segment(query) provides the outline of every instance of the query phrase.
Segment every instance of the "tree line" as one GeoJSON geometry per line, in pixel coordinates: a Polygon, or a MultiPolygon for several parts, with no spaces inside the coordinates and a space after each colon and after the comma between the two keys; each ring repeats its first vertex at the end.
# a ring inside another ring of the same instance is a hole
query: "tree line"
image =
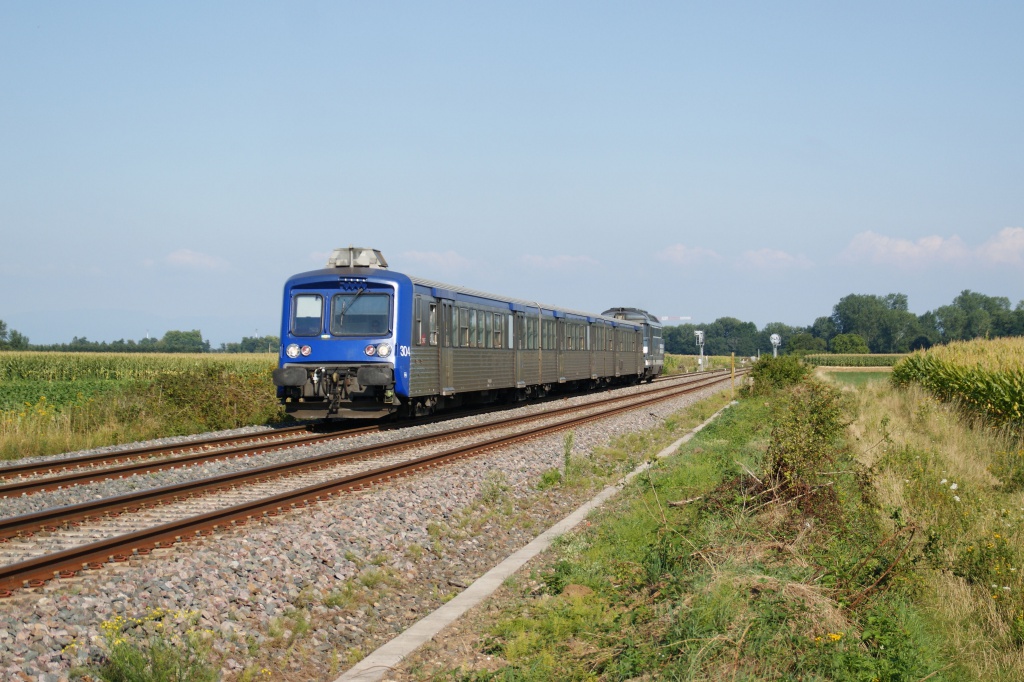
{"type": "Polygon", "coordinates": [[[171,329],[158,339],[148,337],[140,340],[92,341],[84,337],[75,336],[70,343],[49,344],[41,345],[30,344],[27,337],[14,330],[8,331],[7,324],[0,319],[0,349],[7,350],[57,351],[70,352],[107,352],[130,353],[136,352],[157,353],[243,353],[276,352],[280,343],[279,337],[271,335],[263,336],[243,337],[240,342],[221,343],[218,348],[212,348],[211,343],[203,338],[200,330],[183,331],[171,329]]]}
{"type": "Polygon", "coordinates": [[[698,353],[693,332],[699,329],[705,332],[704,354],[750,356],[771,350],[770,335],[777,332],[782,338],[781,352],[788,353],[903,353],[953,341],[987,337],[1024,336],[1024,300],[1011,308],[1010,298],[989,296],[965,289],[951,303],[918,316],[908,310],[908,296],[896,292],[885,296],[858,294],[845,295],[834,307],[831,315],[819,317],[808,327],[795,327],[780,323],[770,323],[760,330],[752,323],[729,317],[720,318],[709,324],[686,324],[663,329],[666,352],[690,355],[698,353]]]}
{"type": "Polygon", "coordinates": [[[15,330],[8,330],[7,324],[2,320],[0,320],[0,350],[8,349],[13,350],[24,350],[29,348],[29,341],[27,337],[15,330]]]}
{"type": "MultiPolygon", "coordinates": [[[[693,332],[703,330],[705,334],[704,354],[750,356],[771,350],[770,335],[779,334],[782,338],[781,352],[786,353],[903,353],[951,341],[1024,335],[1024,299],[1012,308],[1008,297],[993,297],[964,289],[949,305],[918,315],[908,311],[908,296],[896,292],[885,296],[858,294],[845,295],[833,308],[831,315],[816,318],[812,324],[801,328],[774,321],[759,330],[755,324],[732,317],[722,317],[709,324],[687,324],[665,327],[662,334],[667,352],[692,356],[698,353],[693,332]]],[[[69,344],[31,345],[28,338],[0,321],[0,349],[19,350],[101,352],[234,353],[275,352],[280,342],[276,335],[245,337],[239,342],[222,343],[214,350],[199,330],[166,332],[160,339],[94,341],[75,336],[69,344]]]]}

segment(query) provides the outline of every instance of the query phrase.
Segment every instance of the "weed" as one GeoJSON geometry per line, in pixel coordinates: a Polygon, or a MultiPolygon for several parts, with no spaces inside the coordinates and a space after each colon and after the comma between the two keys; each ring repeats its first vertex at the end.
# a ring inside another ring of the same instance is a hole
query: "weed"
{"type": "Polygon", "coordinates": [[[482,485],[480,500],[485,504],[492,507],[498,505],[507,495],[510,489],[503,471],[489,471],[486,475],[482,485]]]}
{"type": "Polygon", "coordinates": [[[562,481],[563,477],[560,470],[553,468],[543,472],[536,486],[537,490],[542,491],[559,485],[562,481]]]}
{"type": "Polygon", "coordinates": [[[575,431],[568,431],[563,438],[563,467],[565,479],[569,481],[572,461],[572,453],[575,436],[575,431]]]}
{"type": "Polygon", "coordinates": [[[773,418],[774,426],[765,458],[766,473],[777,496],[782,499],[796,501],[799,508],[822,519],[828,519],[836,513],[838,501],[833,479],[838,455],[837,445],[846,425],[840,400],[840,392],[830,385],[817,381],[807,381],[795,386],[777,401],[773,418]]]}
{"type": "Polygon", "coordinates": [[[404,549],[404,555],[410,560],[414,562],[420,561],[424,555],[426,551],[422,546],[416,543],[411,543],[404,549]]]}
{"type": "Polygon", "coordinates": [[[326,606],[336,608],[348,609],[360,602],[357,590],[351,581],[346,581],[341,588],[333,590],[324,598],[322,603],[326,606]]]}
{"type": "Polygon", "coordinates": [[[319,601],[318,595],[315,589],[309,586],[308,586],[301,589],[299,594],[293,602],[294,606],[301,609],[319,601]]]}
{"type": "Polygon", "coordinates": [[[358,582],[368,589],[373,589],[385,583],[387,579],[386,572],[377,568],[368,568],[358,575],[358,582]]]}
{"type": "Polygon", "coordinates": [[[167,680],[176,682],[214,680],[219,676],[218,670],[207,661],[211,647],[212,632],[198,630],[195,626],[199,615],[191,612],[174,612],[161,609],[154,609],[142,617],[136,618],[115,617],[102,623],[100,629],[106,649],[106,659],[94,673],[109,682],[131,682],[137,680],[167,680]]]}

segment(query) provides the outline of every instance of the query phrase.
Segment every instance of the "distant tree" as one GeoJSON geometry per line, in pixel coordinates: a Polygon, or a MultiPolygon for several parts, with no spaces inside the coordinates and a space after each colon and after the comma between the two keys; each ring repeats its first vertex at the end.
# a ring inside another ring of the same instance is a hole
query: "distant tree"
{"type": "Polygon", "coordinates": [[[885,298],[886,307],[890,310],[905,312],[908,312],[908,299],[907,295],[900,293],[890,293],[885,298]]]}
{"type": "Polygon", "coordinates": [[[27,350],[29,346],[29,339],[25,336],[16,330],[10,329],[4,321],[0,319],[0,349],[19,350],[27,350]]]}
{"type": "Polygon", "coordinates": [[[909,349],[912,351],[927,349],[934,345],[931,339],[926,335],[920,335],[911,341],[909,349]]]}
{"type": "Polygon", "coordinates": [[[926,338],[929,343],[928,347],[936,344],[942,341],[941,335],[938,330],[938,319],[935,313],[931,311],[927,312],[919,316],[917,321],[918,335],[911,343],[911,350],[915,350],[914,345],[916,343],[920,344],[919,339],[926,338]]]}
{"type": "Polygon", "coordinates": [[[814,337],[823,339],[827,342],[836,335],[838,331],[835,323],[831,317],[824,316],[816,318],[811,328],[811,332],[814,337]]]}
{"type": "Polygon", "coordinates": [[[918,335],[917,317],[907,310],[907,295],[897,293],[884,296],[851,294],[841,299],[833,309],[832,319],[840,334],[857,334],[866,342],[871,352],[881,353],[902,352],[908,350],[910,340],[918,335]]]}
{"type": "Polygon", "coordinates": [[[1024,300],[1021,300],[1017,305],[1012,313],[1011,322],[1011,327],[1009,335],[1014,336],[1020,336],[1024,335],[1024,300]]]}
{"type": "Polygon", "coordinates": [[[697,354],[698,350],[695,344],[695,339],[694,332],[699,326],[689,323],[681,325],[667,327],[663,328],[663,338],[666,352],[682,355],[693,355],[697,354]]]}
{"type": "Polygon", "coordinates": [[[786,344],[786,354],[802,355],[810,353],[822,353],[827,352],[827,344],[825,339],[816,337],[809,333],[804,332],[793,335],[786,344]]]}
{"type": "Polygon", "coordinates": [[[739,356],[751,356],[756,352],[758,331],[756,325],[751,322],[744,322],[734,317],[722,317],[705,327],[705,355],[727,355],[734,353],[739,356]]]}
{"type": "Polygon", "coordinates": [[[11,330],[9,334],[9,338],[7,342],[8,347],[13,350],[29,350],[29,341],[28,337],[15,330],[11,330]]]}
{"type": "Polygon", "coordinates": [[[199,330],[183,331],[171,330],[166,332],[160,341],[158,350],[171,353],[200,353],[209,352],[210,346],[209,341],[204,341],[199,330]]]}
{"type": "Polygon", "coordinates": [[[848,334],[840,334],[833,338],[830,344],[830,349],[833,353],[842,354],[866,354],[870,352],[868,345],[864,339],[857,334],[850,333],[848,334]]]}
{"type": "Polygon", "coordinates": [[[217,352],[236,353],[262,353],[275,352],[280,345],[280,341],[279,337],[270,335],[259,337],[244,337],[240,343],[231,342],[227,343],[222,343],[217,352]]]}

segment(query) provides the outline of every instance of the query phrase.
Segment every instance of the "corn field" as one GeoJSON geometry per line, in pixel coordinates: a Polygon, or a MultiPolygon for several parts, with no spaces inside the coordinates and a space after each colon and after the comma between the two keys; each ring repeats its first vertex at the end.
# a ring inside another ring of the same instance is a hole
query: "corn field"
{"type": "Polygon", "coordinates": [[[805,363],[812,366],[837,367],[890,367],[908,356],[904,354],[807,354],[803,359],[805,363]]]}
{"type": "Polygon", "coordinates": [[[966,342],[956,342],[910,355],[894,367],[892,381],[896,386],[917,383],[941,400],[960,403],[966,410],[983,417],[995,426],[1008,426],[1017,431],[1024,427],[1024,336],[991,340],[980,339],[966,342]]]}
{"type": "Polygon", "coordinates": [[[49,454],[144,439],[277,422],[284,418],[270,377],[276,361],[271,355],[137,354],[34,352],[0,352],[0,459],[14,459],[25,456],[49,454]]]}
{"type": "Polygon", "coordinates": [[[96,353],[10,351],[0,353],[0,382],[17,381],[74,381],[89,380],[148,381],[170,374],[180,374],[214,367],[237,374],[253,374],[266,373],[276,367],[276,357],[263,354],[232,354],[96,353]]]}

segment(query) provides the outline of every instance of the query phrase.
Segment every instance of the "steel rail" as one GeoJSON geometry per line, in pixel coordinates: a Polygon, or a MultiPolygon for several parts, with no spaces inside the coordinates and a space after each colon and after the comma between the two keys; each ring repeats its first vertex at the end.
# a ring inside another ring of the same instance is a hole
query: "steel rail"
{"type": "MultiPolygon", "coordinates": [[[[100,469],[67,473],[49,477],[0,485],[0,499],[14,495],[24,495],[112,479],[132,476],[232,458],[237,458],[350,437],[357,435],[350,431],[329,434],[308,433],[294,438],[254,444],[247,444],[210,452],[202,452],[162,459],[153,459],[100,469]]],[[[377,431],[374,427],[365,431],[377,431]]]]}
{"type": "MultiPolygon", "coordinates": [[[[222,460],[250,456],[283,449],[316,444],[386,430],[393,424],[371,426],[326,433],[313,433],[305,426],[293,427],[269,434],[234,437],[222,437],[186,444],[186,447],[174,446],[160,446],[132,449],[133,456],[125,457],[122,452],[83,456],[75,470],[85,465],[107,462],[116,463],[124,459],[130,460],[126,464],[86,470],[77,470],[15,482],[0,484],[0,499],[62,489],[66,487],[150,473],[222,460]],[[230,444],[233,440],[241,445],[213,450],[203,450],[213,444],[230,444]],[[163,458],[157,456],[162,452],[177,451],[192,453],[163,458]],[[287,437],[289,433],[301,434],[293,437],[287,437]]],[[[20,471],[40,474],[44,469],[51,473],[54,468],[47,463],[34,465],[19,465],[20,471]]],[[[436,422],[437,418],[407,422],[404,427],[436,422]]],[[[448,420],[468,413],[461,412],[443,417],[448,420]]],[[[467,414],[477,414],[477,410],[467,414]]]]}
{"type": "Polygon", "coordinates": [[[537,427],[529,430],[457,447],[453,449],[290,491],[106,539],[47,555],[0,567],[0,589],[6,592],[19,587],[39,587],[51,578],[71,578],[80,570],[101,568],[104,562],[124,562],[130,554],[148,554],[155,548],[165,548],[183,540],[205,535],[228,524],[235,525],[246,522],[254,516],[275,516],[281,512],[320,501],[344,490],[360,489],[381,481],[437,466],[443,463],[613,416],[666,400],[726,381],[730,377],[717,377],[710,381],[690,384],[680,390],[633,403],[537,427]]]}
{"type": "Polygon", "coordinates": [[[279,436],[285,438],[293,433],[310,431],[306,425],[279,428],[272,431],[246,435],[223,436],[176,443],[169,445],[145,446],[39,462],[13,464],[0,466],[0,480],[10,479],[15,476],[36,475],[111,462],[128,461],[156,457],[165,453],[184,452],[245,442],[255,442],[275,439],[279,436]]]}

